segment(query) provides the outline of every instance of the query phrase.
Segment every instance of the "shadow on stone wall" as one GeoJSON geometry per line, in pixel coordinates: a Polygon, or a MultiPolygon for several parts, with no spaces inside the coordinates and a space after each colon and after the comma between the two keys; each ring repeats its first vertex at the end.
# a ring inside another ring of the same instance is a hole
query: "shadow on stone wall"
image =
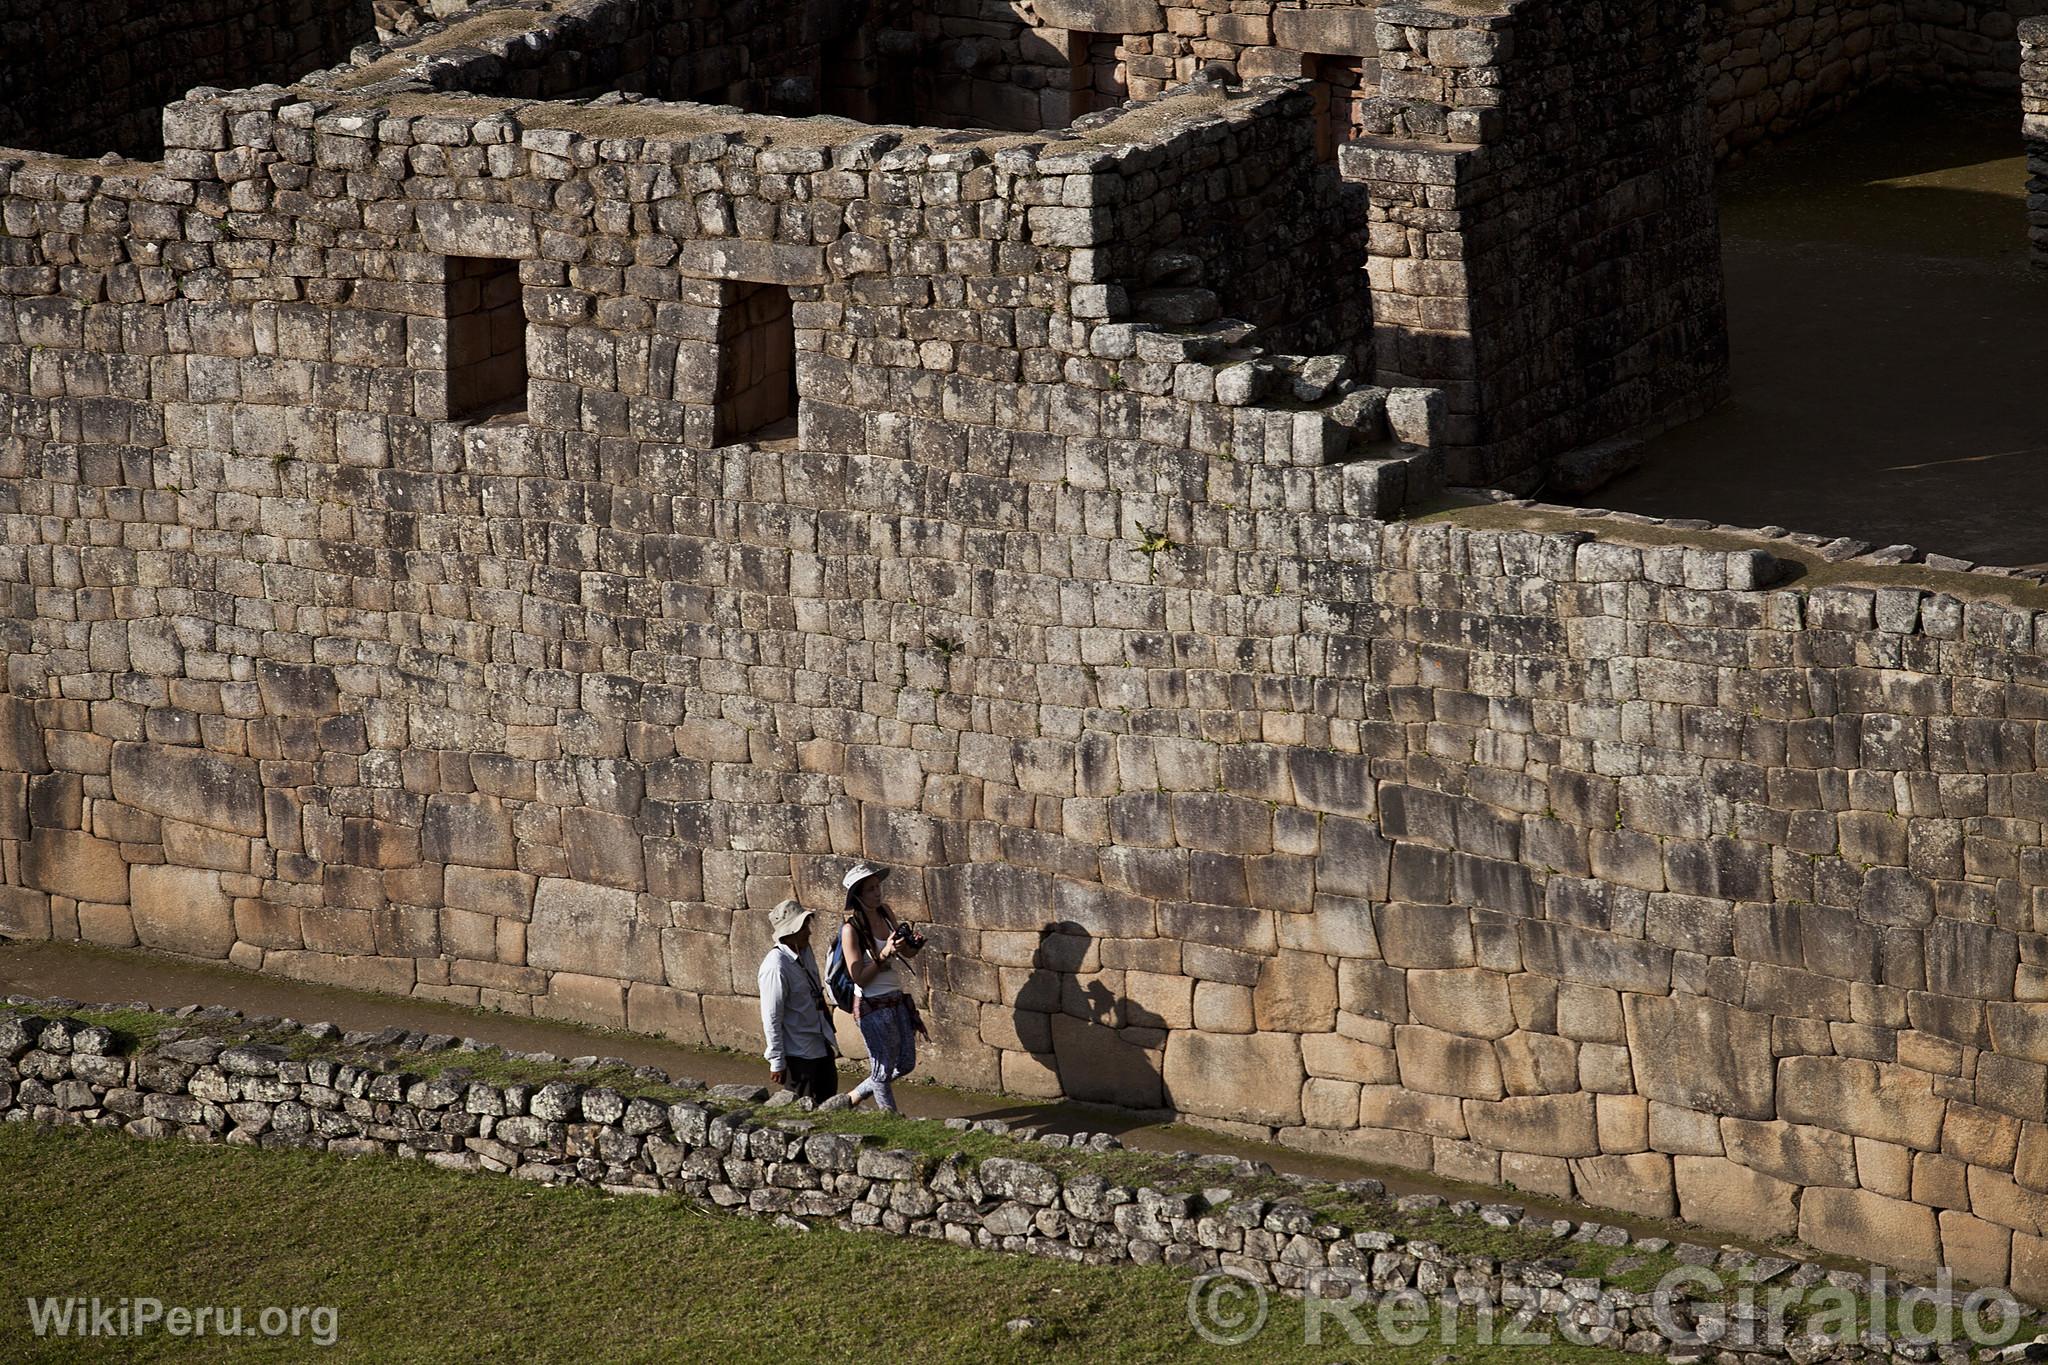
{"type": "Polygon", "coordinates": [[[1161,1070],[1166,1021],[1110,990],[1096,972],[1100,962],[1095,940],[1082,926],[1066,920],[1043,925],[1030,974],[1015,1001],[1016,1032],[1054,1071],[1064,1094],[1074,1100],[1156,1110],[1165,1104],[1161,1070]],[[1131,1031],[1157,1031],[1158,1044],[1149,1048],[1131,1036],[1131,1031]]]}

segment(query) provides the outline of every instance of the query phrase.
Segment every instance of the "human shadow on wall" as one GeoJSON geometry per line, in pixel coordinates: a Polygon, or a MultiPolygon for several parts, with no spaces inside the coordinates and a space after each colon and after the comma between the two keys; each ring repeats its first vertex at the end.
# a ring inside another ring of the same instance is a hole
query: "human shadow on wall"
{"type": "Polygon", "coordinates": [[[1031,970],[1014,1003],[1014,1028],[1024,1047],[1055,1074],[1062,1094],[1073,1100],[1143,1110],[1162,1109],[1164,1102],[1161,1068],[1165,1021],[1111,990],[1102,977],[1097,943],[1083,926],[1063,920],[1042,926],[1031,970]]]}

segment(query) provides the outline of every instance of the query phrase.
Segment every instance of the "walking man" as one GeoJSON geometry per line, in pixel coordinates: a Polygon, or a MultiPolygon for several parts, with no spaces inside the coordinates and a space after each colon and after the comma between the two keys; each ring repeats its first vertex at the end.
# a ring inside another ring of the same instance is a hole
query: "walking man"
{"type": "Polygon", "coordinates": [[[772,911],[771,928],[777,940],[759,965],[758,982],[768,1064],[773,1082],[821,1104],[837,1091],[836,1042],[817,967],[809,945],[811,912],[792,899],[785,899],[772,911]]]}

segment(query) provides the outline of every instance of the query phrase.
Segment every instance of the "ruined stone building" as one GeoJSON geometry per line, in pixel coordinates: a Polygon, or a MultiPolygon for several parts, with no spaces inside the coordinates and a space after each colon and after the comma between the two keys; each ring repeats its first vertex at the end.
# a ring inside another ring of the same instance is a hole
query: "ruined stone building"
{"type": "Polygon", "coordinates": [[[0,932],[192,953],[270,972],[752,1048],[765,910],[790,893],[829,908],[848,859],[890,862],[897,908],[932,925],[922,967],[942,1080],[1167,1109],[1230,1131],[1958,1271],[2048,1294],[2048,606],[2039,579],[1808,553],[1826,542],[1430,503],[1446,485],[1518,493],[1596,479],[1619,447],[1705,411],[1727,393],[1714,170],[1885,82],[2019,96],[2048,180],[2040,4],[1479,0],[1369,5],[1147,0],[533,0],[407,15],[345,0],[89,0],[87,18],[1,2],[0,177],[0,932]]]}

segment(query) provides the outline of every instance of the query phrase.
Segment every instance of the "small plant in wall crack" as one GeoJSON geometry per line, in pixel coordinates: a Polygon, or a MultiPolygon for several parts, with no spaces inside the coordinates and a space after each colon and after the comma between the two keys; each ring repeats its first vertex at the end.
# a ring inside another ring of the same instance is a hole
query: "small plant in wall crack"
{"type": "Polygon", "coordinates": [[[965,646],[963,641],[957,637],[935,633],[927,633],[927,645],[944,661],[949,661],[964,650],[965,646]]]}
{"type": "Polygon", "coordinates": [[[1181,548],[1178,542],[1174,541],[1166,531],[1140,525],[1137,529],[1138,537],[1136,548],[1138,552],[1146,556],[1148,561],[1148,578],[1156,579],[1157,557],[1163,553],[1171,553],[1181,548]]]}

